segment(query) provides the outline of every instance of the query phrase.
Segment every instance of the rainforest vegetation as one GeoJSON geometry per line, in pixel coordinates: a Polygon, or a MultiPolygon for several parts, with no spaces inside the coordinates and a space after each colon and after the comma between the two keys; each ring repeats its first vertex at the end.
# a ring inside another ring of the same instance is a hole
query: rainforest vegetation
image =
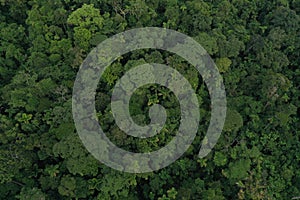
{"type": "Polygon", "coordinates": [[[87,199],[92,200],[170,200],[177,199],[181,200],[266,199],[276,199],[285,200],[300,197],[300,55],[300,0],[90,0],[0,0],[0,199],[41,200],[87,199]],[[178,31],[191,37],[204,47],[216,64],[224,81],[227,98],[227,113],[225,125],[217,144],[205,158],[198,158],[198,152],[210,121],[210,97],[206,86],[201,77],[192,66],[180,57],[172,53],[154,49],[145,49],[127,53],[111,64],[100,79],[95,97],[97,114],[101,126],[112,142],[122,148],[134,152],[149,152],[164,147],[174,136],[178,128],[180,109],[174,94],[167,89],[153,84],[139,88],[131,98],[130,110],[133,120],[138,124],[149,124],[149,106],[158,103],[165,107],[168,114],[166,128],[155,136],[147,139],[140,139],[127,135],[118,128],[111,113],[110,104],[111,93],[116,82],[130,68],[146,63],[160,63],[172,66],[189,80],[198,97],[200,108],[200,120],[197,135],[191,146],[180,159],[165,168],[149,173],[135,174],[122,172],[109,168],[93,157],[83,145],[76,131],[72,114],[72,90],[76,75],[82,63],[90,51],[107,38],[123,31],[139,27],[162,27],[178,31]]]}

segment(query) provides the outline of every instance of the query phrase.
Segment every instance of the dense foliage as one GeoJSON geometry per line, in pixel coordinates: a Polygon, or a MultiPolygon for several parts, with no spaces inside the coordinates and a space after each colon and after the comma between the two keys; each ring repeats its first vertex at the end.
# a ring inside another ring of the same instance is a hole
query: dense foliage
{"type": "Polygon", "coordinates": [[[300,195],[300,124],[299,120],[300,52],[300,0],[188,0],[32,0],[28,1],[16,0],[0,0],[0,199],[36,200],[41,199],[148,199],[152,200],[191,199],[289,199],[300,195]],[[200,76],[195,73],[195,69],[180,57],[167,52],[149,49],[128,53],[113,63],[100,81],[96,97],[99,121],[111,140],[120,147],[136,152],[146,152],[161,148],[174,136],[178,127],[179,106],[174,94],[167,89],[155,85],[151,85],[140,88],[131,99],[130,111],[135,122],[139,124],[147,124],[149,120],[148,111],[152,104],[159,103],[167,108],[168,116],[166,128],[156,136],[146,140],[128,136],[117,127],[111,114],[109,103],[113,86],[126,70],[141,64],[151,62],[166,64],[174,67],[187,78],[197,93],[201,109],[201,120],[197,137],[185,155],[168,167],[152,173],[142,174],[129,174],[116,171],[105,166],[91,156],[84,147],[77,135],[72,117],[71,98],[73,85],[78,69],[90,50],[106,38],[131,28],[148,26],[163,27],[179,31],[192,37],[204,47],[215,61],[224,79],[228,101],[227,119],[222,135],[213,151],[202,160],[197,157],[201,142],[207,129],[210,117],[210,101],[208,91],[200,76]]]}

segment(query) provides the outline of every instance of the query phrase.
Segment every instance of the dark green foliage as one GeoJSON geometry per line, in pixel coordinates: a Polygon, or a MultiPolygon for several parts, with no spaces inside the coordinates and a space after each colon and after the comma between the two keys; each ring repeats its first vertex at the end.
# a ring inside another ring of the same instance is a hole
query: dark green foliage
{"type": "Polygon", "coordinates": [[[230,199],[291,199],[300,195],[300,133],[299,129],[300,103],[300,54],[300,5],[299,0],[276,0],[272,1],[252,0],[187,0],[100,0],[0,0],[0,199],[40,200],[47,199],[87,199],[92,200],[127,199],[131,200],[146,199],[152,200],[195,199],[217,200],[230,199]],[[205,158],[199,159],[197,155],[208,126],[210,117],[210,97],[206,87],[197,71],[182,58],[171,53],[152,49],[139,50],[123,55],[107,69],[100,80],[95,98],[97,115],[101,126],[111,141],[120,147],[135,152],[151,152],[165,146],[177,134],[180,118],[180,107],[175,95],[167,88],[156,85],[147,85],[138,89],[130,100],[130,112],[136,124],[145,125],[149,123],[149,107],[157,102],[165,107],[168,115],[166,124],[160,133],[148,139],[142,139],[129,136],[118,128],[111,113],[110,100],[113,87],[126,71],[141,64],[150,63],[167,64],[177,70],[189,81],[199,100],[201,118],[197,135],[191,146],[183,156],[171,165],[158,171],[144,174],[129,174],[113,170],[100,163],[85,148],[77,135],[72,117],[71,99],[73,84],[79,67],[91,49],[107,38],[128,29],[148,26],[164,27],[179,31],[192,37],[204,47],[214,60],[224,79],[228,104],[227,117],[223,132],[213,151],[205,158]]]}

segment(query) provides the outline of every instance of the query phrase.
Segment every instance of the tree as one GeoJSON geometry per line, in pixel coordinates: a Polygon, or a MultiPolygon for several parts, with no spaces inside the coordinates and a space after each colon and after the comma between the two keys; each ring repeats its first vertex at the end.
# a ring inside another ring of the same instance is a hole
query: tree
{"type": "Polygon", "coordinates": [[[75,44],[76,44],[81,48],[86,51],[89,49],[90,45],[90,41],[92,37],[93,34],[98,31],[103,27],[104,18],[100,15],[100,10],[96,8],[95,8],[93,4],[89,5],[85,4],[80,8],[79,8],[73,12],[72,12],[67,21],[69,25],[75,26],[74,31],[74,38],[75,44]]]}

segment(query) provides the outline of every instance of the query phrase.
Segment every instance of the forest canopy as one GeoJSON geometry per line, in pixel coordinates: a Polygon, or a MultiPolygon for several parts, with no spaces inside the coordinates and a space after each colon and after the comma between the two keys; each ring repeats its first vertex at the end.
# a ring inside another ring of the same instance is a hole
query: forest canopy
{"type": "Polygon", "coordinates": [[[270,1],[254,0],[124,0],[0,0],[0,182],[0,199],[40,200],[45,199],[75,199],[106,200],[113,199],[146,200],[199,199],[210,200],[233,199],[290,199],[300,196],[300,68],[300,0],[274,0],[270,1]],[[175,96],[167,88],[156,85],[147,85],[138,89],[130,100],[130,112],[135,123],[142,125],[149,124],[149,106],[158,103],[165,107],[168,115],[165,128],[157,135],[146,140],[129,136],[118,128],[111,113],[110,102],[113,87],[126,71],[136,66],[147,63],[158,63],[171,65],[186,78],[196,92],[200,107],[200,120],[197,135],[191,146],[180,159],[163,169],[149,173],[135,174],[120,172],[106,166],[97,160],[85,149],[76,131],[72,114],[72,88],[80,66],[90,51],[105,39],[123,31],[140,27],[160,27],[175,30],[191,37],[204,47],[216,64],[224,80],[227,98],[227,114],[224,128],[216,146],[205,158],[197,158],[200,146],[208,127],[211,113],[209,92],[202,78],[191,65],[182,58],[172,53],[153,49],[137,50],[124,55],[111,64],[99,81],[96,96],[96,109],[99,122],[109,139],[118,146],[131,152],[149,152],[159,149],[168,143],[176,134],[180,117],[180,108],[175,96]]]}

